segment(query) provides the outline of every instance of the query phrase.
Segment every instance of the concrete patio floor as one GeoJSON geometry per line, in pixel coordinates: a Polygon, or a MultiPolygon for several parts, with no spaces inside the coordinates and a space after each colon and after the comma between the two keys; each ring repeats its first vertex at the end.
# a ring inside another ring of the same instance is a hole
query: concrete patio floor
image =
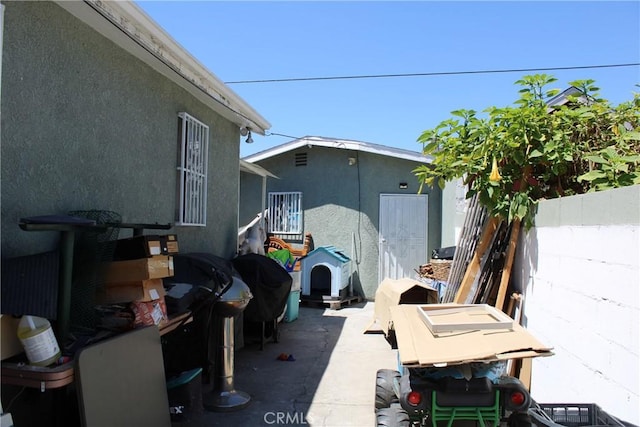
{"type": "MultiPolygon", "coordinates": [[[[191,427],[210,426],[245,426],[300,425],[319,427],[375,426],[374,402],[376,371],[383,368],[395,368],[397,364],[397,355],[382,334],[364,334],[365,330],[373,318],[373,302],[361,302],[334,311],[327,308],[300,306],[298,318],[290,323],[280,323],[280,342],[268,341],[262,351],[259,342],[245,342],[245,347],[235,352],[235,388],[251,395],[251,401],[247,407],[233,412],[213,412],[204,410],[202,415],[174,425],[191,427]],[[292,354],[296,361],[282,361],[277,358],[281,353],[292,354]]],[[[207,398],[207,389],[203,387],[205,401],[207,398]]]]}

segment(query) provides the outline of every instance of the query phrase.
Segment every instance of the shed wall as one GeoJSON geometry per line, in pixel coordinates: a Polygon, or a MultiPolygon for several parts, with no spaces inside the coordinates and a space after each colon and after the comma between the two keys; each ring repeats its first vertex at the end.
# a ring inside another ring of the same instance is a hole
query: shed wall
{"type": "MultiPolygon", "coordinates": [[[[378,241],[379,197],[380,193],[403,194],[417,194],[418,182],[412,171],[418,163],[364,152],[314,146],[296,149],[257,163],[280,178],[267,180],[267,191],[299,191],[303,192],[304,230],[312,233],[315,246],[331,245],[341,250],[352,259],[354,289],[368,299],[373,299],[378,285],[378,241]],[[305,153],[307,157],[307,166],[295,166],[296,156],[305,153]],[[408,183],[406,189],[399,189],[400,182],[408,183]],[[349,165],[349,158],[356,158],[355,164],[349,165]]],[[[441,203],[440,190],[426,188],[422,191],[429,194],[429,251],[440,246],[440,217],[441,203]]],[[[259,187],[249,181],[243,174],[242,185],[241,223],[249,222],[260,209],[248,212],[252,202],[257,208],[259,199],[259,187]]]]}

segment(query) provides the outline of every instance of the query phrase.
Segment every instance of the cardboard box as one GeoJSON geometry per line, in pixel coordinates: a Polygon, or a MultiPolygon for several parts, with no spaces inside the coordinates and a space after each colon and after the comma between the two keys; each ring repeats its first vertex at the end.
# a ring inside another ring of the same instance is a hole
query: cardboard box
{"type": "Polygon", "coordinates": [[[165,236],[164,235],[167,254],[175,254],[179,253],[179,247],[177,237],[178,236],[174,234],[170,234],[165,236]]]}
{"type": "Polygon", "coordinates": [[[374,312],[374,320],[387,336],[391,327],[391,322],[390,307],[402,304],[436,304],[439,302],[438,291],[422,282],[409,278],[395,279],[385,278],[378,287],[375,295],[374,312]]]}
{"type": "Polygon", "coordinates": [[[101,289],[97,292],[97,304],[112,304],[136,301],[152,301],[158,299],[166,294],[162,279],[150,279],[135,282],[115,283],[108,283],[101,289]]]}
{"type": "MultiPolygon", "coordinates": [[[[399,362],[406,367],[439,367],[474,362],[485,362],[552,355],[552,348],[545,345],[539,341],[520,325],[514,322],[510,328],[502,329],[481,329],[446,332],[433,334],[421,318],[420,305],[399,305],[390,308],[390,312],[398,348],[399,362]]],[[[457,304],[438,304],[429,308],[463,309],[469,305],[457,304]]]]}
{"type": "Polygon", "coordinates": [[[134,327],[156,325],[160,327],[168,323],[168,316],[164,296],[159,299],[154,301],[146,301],[148,302],[139,301],[131,302],[130,307],[134,315],[134,327]]]}
{"type": "Polygon", "coordinates": [[[102,274],[102,283],[120,283],[133,282],[151,279],[159,279],[173,276],[174,272],[173,259],[171,256],[159,255],[161,256],[155,256],[133,260],[121,261],[115,261],[105,264],[102,274]]]}
{"type": "Polygon", "coordinates": [[[114,257],[118,260],[130,260],[161,255],[170,255],[178,253],[178,246],[177,235],[172,234],[168,235],[142,235],[124,239],[117,239],[114,257]]]}

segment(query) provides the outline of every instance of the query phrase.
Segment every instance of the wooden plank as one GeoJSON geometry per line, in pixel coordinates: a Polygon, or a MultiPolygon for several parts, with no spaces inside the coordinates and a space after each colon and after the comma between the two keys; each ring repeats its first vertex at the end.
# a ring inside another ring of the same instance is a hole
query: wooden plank
{"type": "Polygon", "coordinates": [[[460,286],[454,300],[455,303],[464,303],[468,295],[476,277],[480,269],[480,262],[485,252],[493,240],[492,238],[498,227],[500,220],[496,217],[491,217],[487,222],[479,241],[474,254],[467,268],[460,286]]]}
{"type": "Polygon", "coordinates": [[[507,289],[508,287],[516,251],[521,225],[520,219],[516,218],[513,222],[512,225],[506,257],[504,266],[502,272],[500,283],[496,299],[495,306],[497,308],[504,311],[504,305],[507,289]]]}
{"type": "Polygon", "coordinates": [[[509,303],[507,309],[505,313],[511,317],[514,318],[515,308],[515,303],[521,299],[521,294],[514,292],[510,297],[509,303]]]}
{"type": "Polygon", "coordinates": [[[323,296],[322,299],[315,298],[307,296],[301,296],[300,303],[302,305],[310,307],[328,307],[333,310],[339,310],[348,305],[359,303],[364,300],[361,296],[357,295],[341,297],[335,297],[337,298],[323,296]]]}
{"type": "Polygon", "coordinates": [[[187,312],[176,315],[169,318],[168,322],[159,328],[159,332],[161,336],[166,334],[174,330],[178,327],[193,321],[192,313],[188,310],[187,312]]]}
{"type": "Polygon", "coordinates": [[[531,387],[532,365],[532,358],[525,358],[521,360],[520,368],[519,370],[518,377],[525,387],[530,391],[531,387]]]}
{"type": "MultiPolygon", "coordinates": [[[[517,324],[521,324],[522,313],[523,299],[523,295],[519,293],[513,293],[511,296],[508,311],[509,316],[512,317],[517,324]]],[[[509,372],[509,376],[518,377],[521,369],[522,363],[522,359],[512,359],[508,360],[507,367],[507,372],[509,372]]]]}

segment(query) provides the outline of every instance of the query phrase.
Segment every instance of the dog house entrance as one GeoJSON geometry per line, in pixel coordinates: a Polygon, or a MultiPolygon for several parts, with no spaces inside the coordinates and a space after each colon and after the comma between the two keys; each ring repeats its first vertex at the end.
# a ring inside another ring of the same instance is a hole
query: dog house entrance
{"type": "Polygon", "coordinates": [[[331,270],[327,267],[323,265],[317,265],[312,268],[310,275],[310,295],[315,296],[331,295],[331,291],[332,275],[331,270]]]}

